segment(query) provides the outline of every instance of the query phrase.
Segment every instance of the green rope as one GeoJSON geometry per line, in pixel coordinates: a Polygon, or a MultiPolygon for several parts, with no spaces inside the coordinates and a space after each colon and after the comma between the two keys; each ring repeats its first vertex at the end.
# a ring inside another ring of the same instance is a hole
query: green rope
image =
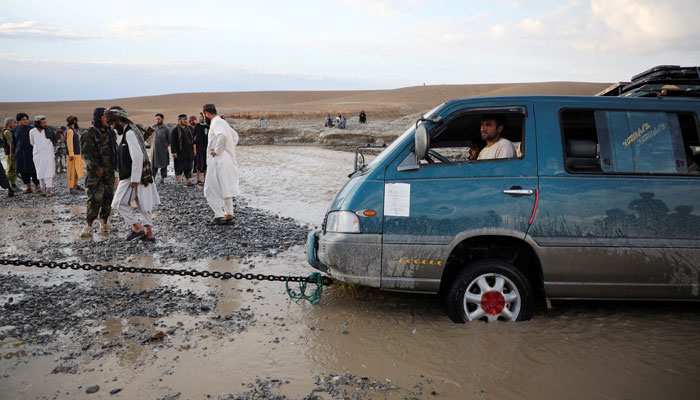
{"type": "Polygon", "coordinates": [[[285,281],[286,290],[291,299],[295,300],[297,302],[304,300],[308,301],[312,304],[317,304],[320,300],[323,289],[323,276],[319,272],[315,272],[308,276],[308,282],[313,283],[317,286],[314,292],[307,296],[306,292],[307,282],[299,282],[299,293],[296,292],[289,287],[289,280],[285,281]]]}

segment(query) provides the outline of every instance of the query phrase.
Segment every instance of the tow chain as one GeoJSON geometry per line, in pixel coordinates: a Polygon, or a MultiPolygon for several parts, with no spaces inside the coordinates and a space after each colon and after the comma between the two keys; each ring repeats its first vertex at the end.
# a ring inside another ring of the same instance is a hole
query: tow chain
{"type": "Polygon", "coordinates": [[[302,298],[316,304],[320,298],[323,285],[330,285],[333,281],[328,277],[316,272],[307,277],[301,276],[268,275],[262,274],[221,272],[215,271],[211,272],[198,270],[136,267],[130,267],[119,265],[110,265],[79,263],[14,259],[0,259],[0,265],[10,265],[53,269],[58,268],[64,270],[68,269],[75,270],[110,272],[171,275],[210,278],[226,280],[231,278],[239,280],[276,281],[286,283],[287,293],[294,299],[302,298]],[[299,282],[301,294],[297,294],[290,290],[288,284],[290,282],[299,282]],[[307,296],[304,292],[308,283],[316,284],[316,291],[311,295],[307,296]]]}

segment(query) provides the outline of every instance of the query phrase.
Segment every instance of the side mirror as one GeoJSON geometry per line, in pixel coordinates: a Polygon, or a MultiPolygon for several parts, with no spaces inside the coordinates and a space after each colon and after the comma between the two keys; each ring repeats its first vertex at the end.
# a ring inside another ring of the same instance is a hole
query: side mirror
{"type": "Polygon", "coordinates": [[[428,150],[429,146],[429,136],[427,130],[423,124],[417,127],[415,134],[415,149],[416,161],[422,160],[425,156],[428,150]]]}
{"type": "Polygon", "coordinates": [[[354,167],[355,171],[356,171],[364,167],[365,163],[365,159],[363,154],[360,152],[358,152],[355,161],[355,165],[354,167]]]}

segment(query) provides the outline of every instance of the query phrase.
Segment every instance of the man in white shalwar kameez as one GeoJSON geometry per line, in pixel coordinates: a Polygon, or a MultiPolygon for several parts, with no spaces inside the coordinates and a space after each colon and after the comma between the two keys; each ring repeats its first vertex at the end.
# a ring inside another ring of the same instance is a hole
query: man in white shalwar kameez
{"type": "Polygon", "coordinates": [[[234,221],[233,216],[233,197],[240,195],[238,166],[235,155],[235,147],[238,142],[238,134],[228,123],[218,116],[215,106],[211,104],[207,104],[202,108],[206,119],[210,124],[207,151],[207,172],[204,185],[204,194],[207,201],[214,212],[215,217],[212,223],[218,225],[232,225],[234,221]]]}
{"type": "Polygon", "coordinates": [[[117,209],[131,231],[126,240],[138,239],[148,242],[156,242],[152,229],[153,221],[153,211],[160,201],[155,185],[152,181],[147,184],[142,183],[143,162],[147,154],[142,132],[127,117],[126,111],[119,107],[113,107],[105,111],[108,123],[119,132],[122,132],[118,147],[119,182],[111,206],[117,209]],[[141,216],[140,222],[133,209],[137,207],[141,216]]]}
{"type": "Polygon", "coordinates": [[[53,141],[46,136],[52,134],[46,130],[47,120],[42,114],[34,118],[34,127],[29,133],[30,144],[33,146],[33,151],[32,156],[40,186],[43,195],[50,197],[52,188],[53,178],[55,174],[55,155],[53,141]]]}

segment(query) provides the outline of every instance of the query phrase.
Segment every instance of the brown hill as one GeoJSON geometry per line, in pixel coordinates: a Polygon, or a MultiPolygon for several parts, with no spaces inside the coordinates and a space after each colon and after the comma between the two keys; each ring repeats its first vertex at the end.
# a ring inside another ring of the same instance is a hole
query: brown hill
{"type": "Polygon", "coordinates": [[[160,112],[164,114],[168,123],[175,123],[177,114],[197,115],[205,103],[216,103],[219,112],[235,119],[273,119],[296,120],[319,119],[327,113],[354,115],[364,108],[369,118],[375,120],[387,120],[426,111],[448,99],[483,96],[524,95],[592,95],[608,87],[609,83],[547,82],[543,83],[448,85],[417,86],[390,90],[344,91],[284,91],[250,92],[189,93],[115,99],[79,101],[44,102],[0,102],[0,117],[14,116],[20,111],[30,115],[45,114],[51,125],[65,124],[65,117],[71,114],[77,115],[83,126],[88,126],[94,107],[119,105],[125,108],[135,122],[151,124],[155,113],[160,112]]]}

